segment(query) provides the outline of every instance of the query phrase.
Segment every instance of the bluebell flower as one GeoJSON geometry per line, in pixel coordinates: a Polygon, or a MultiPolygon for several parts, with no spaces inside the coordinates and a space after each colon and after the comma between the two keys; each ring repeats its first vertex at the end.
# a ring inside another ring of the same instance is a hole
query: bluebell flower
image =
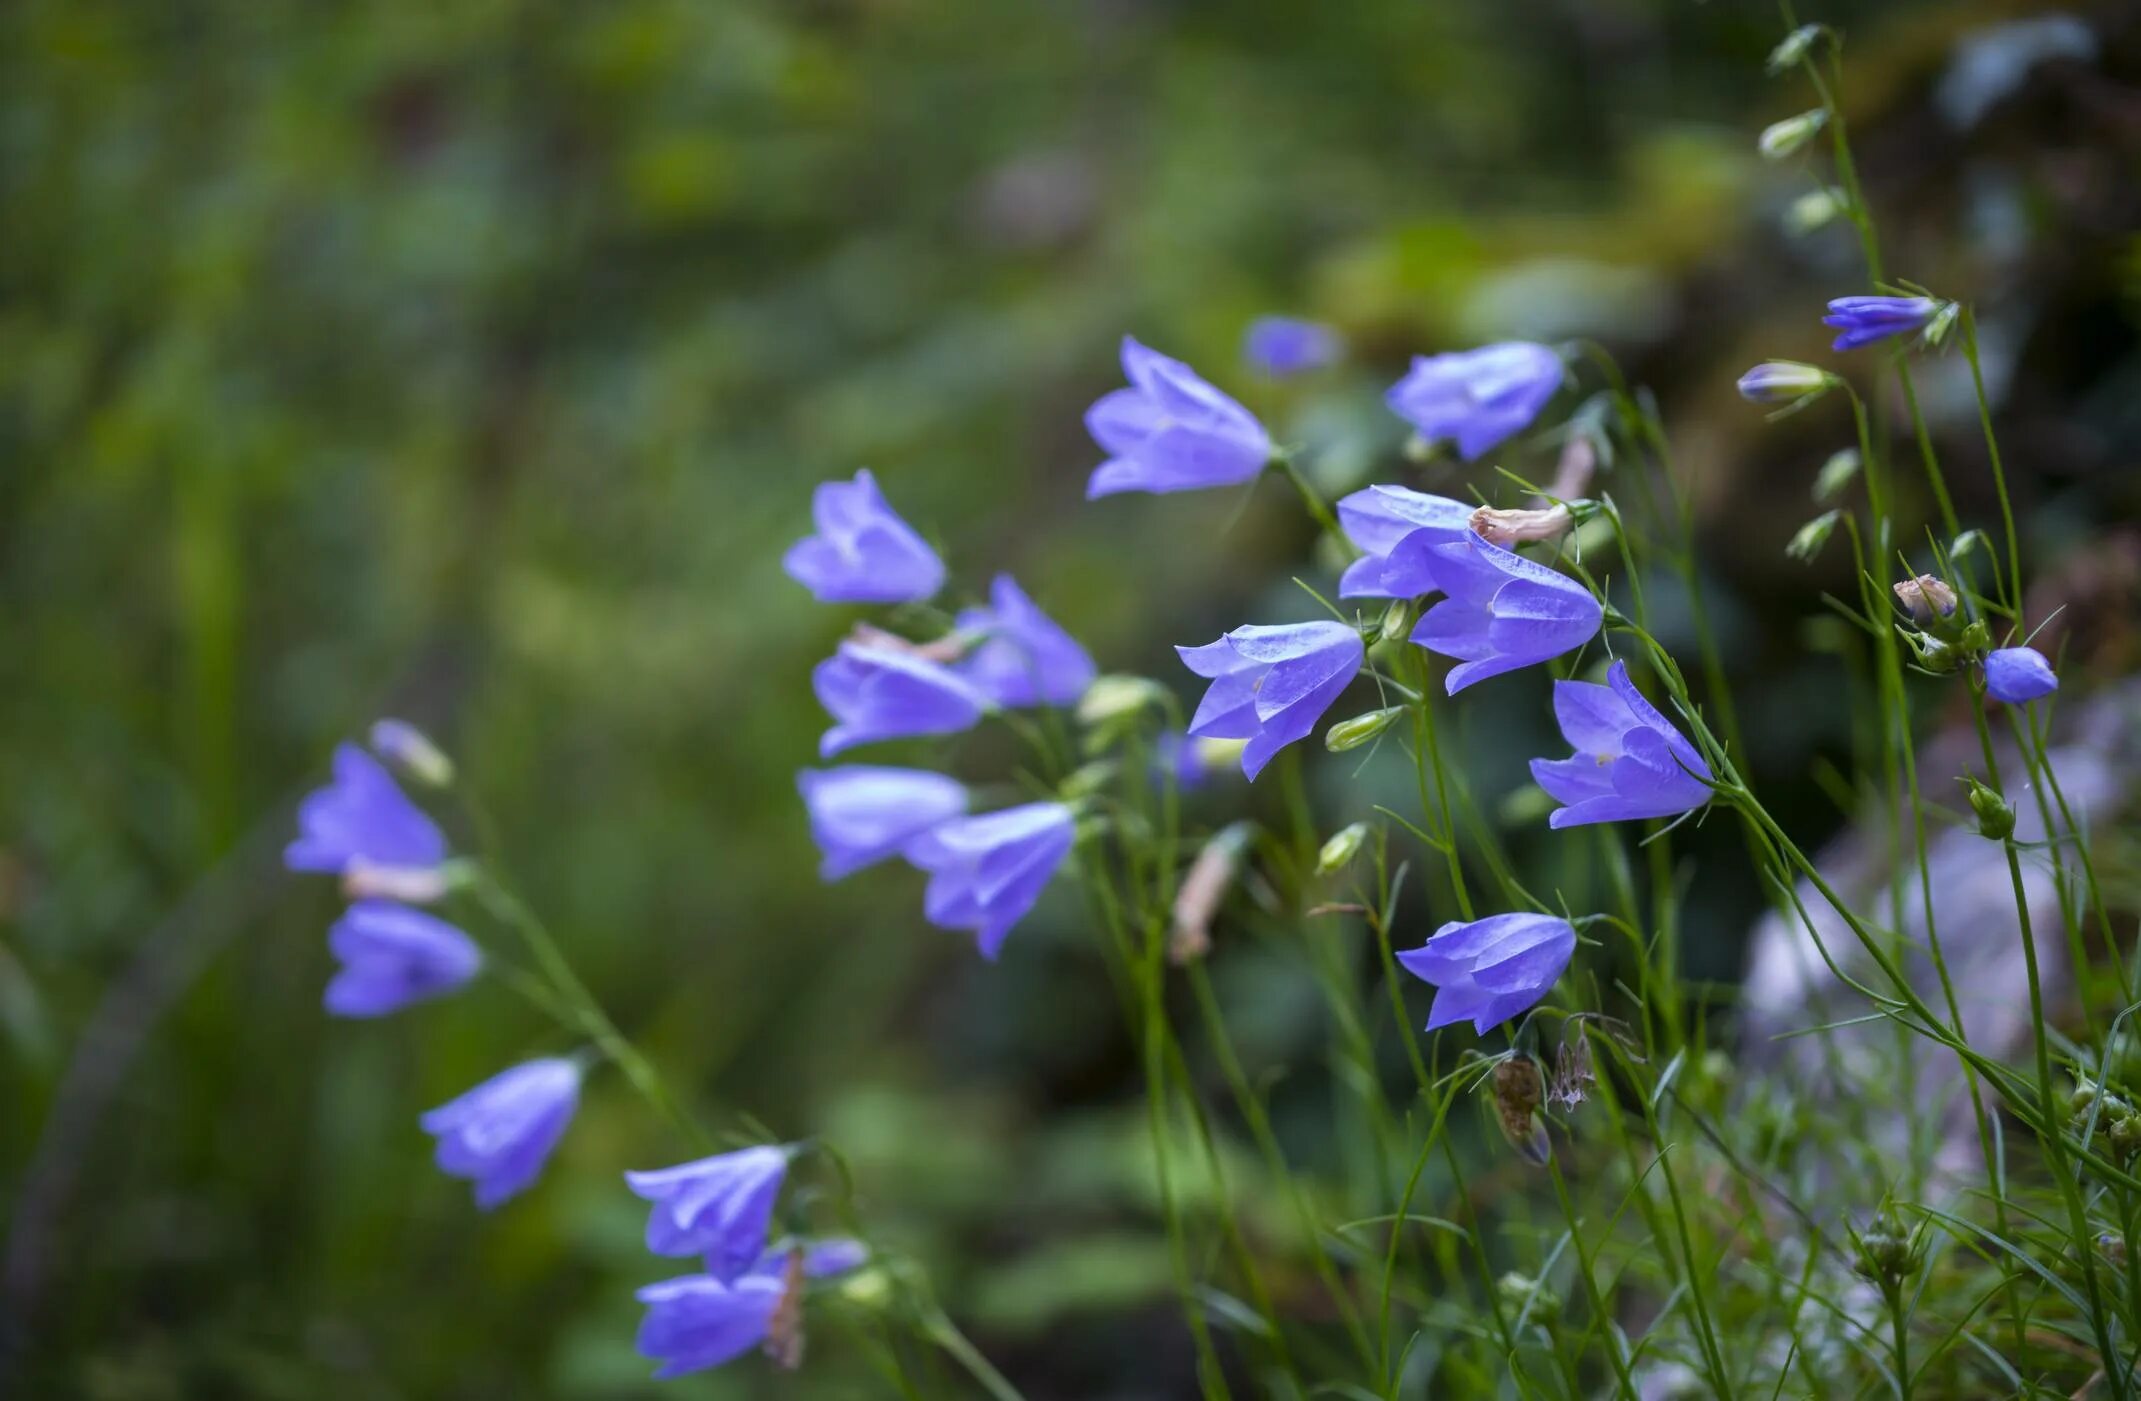
{"type": "Polygon", "coordinates": [[[1344,352],[1344,340],[1335,329],[1321,323],[1293,317],[1269,316],[1254,321],[1248,328],[1243,341],[1244,360],[1253,368],[1269,376],[1284,377],[1324,368],[1336,362],[1344,352]]]}
{"type": "Polygon", "coordinates": [[[1120,359],[1132,387],[1107,393],[1089,409],[1085,422],[1094,440],[1112,456],[1091,474],[1087,494],[1089,499],[1130,491],[1165,493],[1241,484],[1259,475],[1276,451],[1263,427],[1244,407],[1206,382],[1187,366],[1124,337],[1120,359]]]}
{"type": "Polygon", "coordinates": [[[1986,693],[1994,699],[2010,704],[2026,704],[2055,692],[2060,684],[2047,659],[2033,648],[2020,646],[1994,650],[1984,658],[1983,673],[1986,693]]]}
{"type": "Polygon", "coordinates": [[[1565,575],[1468,532],[1457,543],[1432,546],[1426,553],[1426,567],[1435,585],[1447,596],[1428,610],[1411,633],[1411,640],[1432,652],[1461,662],[1449,672],[1445,686],[1452,695],[1479,681],[1550,659],[1582,645],[1597,633],[1604,618],[1601,606],[1585,587],[1565,575]]]}
{"type": "Polygon", "coordinates": [[[907,848],[905,859],[930,875],[924,899],[925,918],[939,927],[974,931],[983,957],[995,959],[1010,928],[1032,908],[1051,876],[1071,850],[1076,833],[1073,812],[1060,802],[1037,802],[982,815],[955,819],[938,825],[907,848]]]}
{"type": "Polygon", "coordinates": [[[1534,780],[1563,806],[1550,814],[1550,826],[1557,829],[1592,823],[1676,816],[1704,805],[1713,796],[1706,782],[1711,773],[1698,751],[1636,688],[1618,659],[1609,668],[1607,685],[1557,680],[1554,689],[1554,708],[1559,728],[1576,753],[1568,760],[1533,760],[1530,766],[1534,780]]]}
{"type": "Polygon", "coordinates": [[[1241,759],[1244,774],[1253,781],[1280,749],[1305,737],[1362,667],[1365,647],[1354,628],[1332,620],[1296,624],[1236,628],[1209,645],[1175,649],[1189,670],[1212,681],[1188,729],[1193,737],[1246,740],[1241,759]]]}
{"type": "Polygon", "coordinates": [[[935,594],[945,581],[945,566],[919,534],[888,506],[871,472],[863,468],[848,482],[822,482],[813,493],[813,515],[817,533],[795,543],[784,556],[783,569],[822,602],[890,603],[926,600],[935,594]]]}
{"type": "Polygon", "coordinates": [[[969,796],[963,785],[945,775],[910,768],[852,765],[821,771],[804,771],[797,774],[797,784],[809,813],[813,838],[821,851],[820,879],[832,882],[898,852],[939,823],[965,812],[969,796]]]}
{"type": "Polygon", "coordinates": [[[867,1256],[857,1241],[833,1240],[811,1244],[785,1243],[768,1252],[755,1268],[729,1282],[704,1273],[676,1278],[640,1288],[635,1295],[649,1309],[635,1343],[640,1354],[661,1363],[656,1379],[667,1379],[722,1365],[761,1345],[792,1365],[799,1352],[796,1321],[803,1281],[830,1277],[858,1267],[867,1256]]]}
{"type": "Polygon", "coordinates": [[[1834,299],[1828,303],[1829,314],[1823,318],[1824,324],[1841,331],[1831,348],[1837,351],[1848,351],[1894,336],[1914,333],[1925,328],[1941,310],[1943,304],[1934,298],[1862,295],[1834,299]]]}
{"type": "Polygon", "coordinates": [[[329,949],[343,966],[325,990],[324,1005],[331,1014],[355,1018],[384,1016],[413,1003],[445,995],[465,985],[481,968],[482,954],[467,934],[453,925],[424,912],[387,900],[358,900],[329,930],[329,949]]]}
{"type": "Polygon", "coordinates": [[[1565,375],[1560,357],[1548,346],[1525,342],[1505,342],[1466,351],[1416,357],[1408,374],[1387,392],[1386,401],[1392,411],[1412,424],[1425,440],[1454,440],[1463,459],[1473,460],[1531,424],[1561,386],[1565,375]]]}
{"type": "Polygon", "coordinates": [[[335,750],[331,783],[303,798],[298,809],[300,836],[285,848],[284,863],[291,870],[340,874],[360,865],[412,870],[436,867],[446,859],[447,845],[439,826],[402,792],[384,766],[355,744],[344,743],[335,750]]]}
{"type": "Polygon", "coordinates": [[[1480,1035],[1530,1009],[1546,996],[1568,965],[1577,943],[1574,928],[1564,920],[1540,914],[1508,913],[1471,921],[1446,923],[1420,948],[1399,953],[1396,958],[1407,971],[1437,988],[1426,1027],[1430,1031],[1468,1019],[1480,1035]]]}
{"type": "Polygon", "coordinates": [[[1438,587],[1427,568],[1427,552],[1432,546],[1463,541],[1475,508],[1458,501],[1388,485],[1374,485],[1348,495],[1337,502],[1337,516],[1347,537],[1364,555],[1348,566],[1340,581],[1340,597],[1411,598],[1435,591],[1438,587]]]}
{"type": "Polygon", "coordinates": [[[487,1211],[533,1184],[576,1112],[582,1072],[579,1062],[566,1058],[542,1058],[512,1067],[452,1101],[421,1116],[422,1127],[438,1139],[435,1157],[441,1171],[474,1182],[477,1205],[487,1211]]]}
{"type": "Polygon", "coordinates": [[[661,1256],[704,1255],[708,1273],[725,1281],[736,1279],[757,1264],[766,1251],[772,1215],[787,1172],[791,1151],[785,1146],[762,1145],[713,1156],[667,1169],[623,1174],[632,1192],[653,1204],[645,1234],[647,1250],[661,1256]]]}
{"type": "Polygon", "coordinates": [[[973,726],[990,707],[985,697],[948,667],[906,651],[844,641],[834,656],[816,666],[812,681],[817,698],[838,722],[821,737],[820,757],[829,757],[857,745],[905,737],[957,733],[973,726]]]}
{"type": "Polygon", "coordinates": [[[959,630],[983,637],[954,669],[996,705],[1009,708],[1043,705],[1067,706],[1075,704],[1098,674],[1091,656],[1069,633],[1040,610],[1009,575],[998,575],[992,583],[989,607],[961,611],[956,621],[959,630]]]}

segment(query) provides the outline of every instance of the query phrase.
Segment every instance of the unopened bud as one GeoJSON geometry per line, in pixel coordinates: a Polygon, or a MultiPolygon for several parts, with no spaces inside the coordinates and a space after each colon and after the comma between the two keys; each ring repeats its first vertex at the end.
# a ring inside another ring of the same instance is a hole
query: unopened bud
{"type": "Polygon", "coordinates": [[[1562,1312],[1563,1302],[1557,1293],[1541,1281],[1514,1270],[1502,1275],[1497,1282],[1497,1292],[1504,1306],[1521,1312],[1528,1307],[1532,1318],[1545,1322],[1557,1319],[1562,1312]]]}
{"type": "Polygon", "coordinates": [[[1830,510],[1803,525],[1786,547],[1787,555],[1804,563],[1810,563],[1820,552],[1833,532],[1842,515],[1840,510],[1830,510]]]}
{"type": "Polygon", "coordinates": [[[1772,124],[1764,129],[1758,139],[1758,148],[1764,159],[1781,160],[1799,151],[1822,129],[1826,121],[1826,113],[1820,109],[1814,109],[1772,124]]]}
{"type": "Polygon", "coordinates": [[[1817,474],[1812,493],[1816,503],[1827,503],[1842,491],[1858,474],[1861,468],[1861,456],[1855,448],[1845,448],[1831,454],[1817,474]]]}
{"type": "Polygon", "coordinates": [[[1125,718],[1164,701],[1167,693],[1159,683],[1144,677],[1124,675],[1103,675],[1091,682],[1076,706],[1075,715],[1079,723],[1090,726],[1125,718]]]}
{"type": "Polygon", "coordinates": [[[1542,509],[1504,509],[1481,507],[1470,518],[1470,528],[1491,543],[1507,548],[1519,543],[1558,539],[1570,529],[1572,519],[1568,507],[1558,503],[1542,509]]]}
{"type": "Polygon", "coordinates": [[[1955,613],[1959,601],[1953,589],[1937,576],[1921,575],[1893,584],[1893,593],[1915,622],[1922,626],[1928,626],[1955,613]]]}
{"type": "Polygon", "coordinates": [[[2013,834],[2016,824],[2015,808],[1997,792],[1973,778],[1966,779],[1969,803],[1976,816],[1979,834],[1994,841],[2004,841],[2013,834]]]}
{"type": "Polygon", "coordinates": [[[1784,223],[1788,232],[1796,236],[1802,236],[1815,232],[1833,222],[1846,208],[1846,198],[1841,191],[1831,187],[1825,187],[1798,196],[1787,208],[1784,215],[1784,223]]]}
{"type": "Polygon", "coordinates": [[[1795,29],[1776,45],[1766,60],[1767,71],[1773,75],[1779,74],[1799,63],[1824,32],[1823,26],[1816,24],[1805,24],[1795,29]]]}
{"type": "Polygon", "coordinates": [[[1964,654],[1957,646],[1927,634],[1900,627],[1896,630],[1912,649],[1918,666],[1931,673],[1944,675],[1956,671],[1965,659],[1964,654]]]}
{"type": "Polygon", "coordinates": [[[404,775],[419,783],[435,788],[446,788],[452,784],[455,774],[453,762],[423,732],[407,722],[390,718],[380,720],[373,725],[369,737],[372,748],[404,775]]]}
{"type": "Polygon", "coordinates": [[[1736,383],[1741,397],[1753,402],[1793,404],[1804,402],[1824,392],[1838,382],[1833,375],[1817,366],[1798,362],[1775,360],[1758,364],[1742,375],[1736,383]]]}
{"type": "Polygon", "coordinates": [[[1320,876],[1332,875],[1351,863],[1372,830],[1366,823],[1356,822],[1341,829],[1327,840],[1320,849],[1315,873],[1320,876]]]}
{"type": "Polygon", "coordinates": [[[1412,601],[1400,599],[1392,602],[1386,609],[1378,625],[1375,641],[1407,640],[1415,618],[1412,601]]]}
{"type": "Polygon", "coordinates": [[[1404,707],[1392,706],[1358,715],[1333,724],[1325,733],[1325,742],[1328,752],[1343,753],[1359,747],[1373,740],[1389,728],[1404,711],[1404,707]]]}
{"type": "Polygon", "coordinates": [[[1896,1286],[1916,1272],[1923,1258],[1923,1241],[1885,1215],[1876,1219],[1857,1237],[1858,1257],[1854,1266],[1862,1276],[1888,1287],[1896,1286]]]}

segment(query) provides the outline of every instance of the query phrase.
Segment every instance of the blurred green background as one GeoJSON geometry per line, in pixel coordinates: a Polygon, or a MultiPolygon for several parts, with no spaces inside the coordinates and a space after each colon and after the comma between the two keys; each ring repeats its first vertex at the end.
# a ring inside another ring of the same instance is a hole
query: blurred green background
{"type": "MultiPolygon", "coordinates": [[[[875,1395],[878,1383],[831,1331],[793,1378],[753,1361],[659,1390],[631,1349],[634,1285],[660,1277],[616,1173],[686,1155],[614,1078],[598,1079],[544,1184],[487,1219],[433,1169],[414,1115],[550,1041],[521,1004],[490,987],[379,1024],[332,1024],[318,1010],[334,891],[279,872],[293,806],[336,741],[396,713],[439,735],[501,820],[513,863],[606,1005],[719,1125],[828,1136],[850,1156],[872,1225],[931,1264],[950,1311],[1037,1398],[1180,1394],[1188,1369],[1142,1152],[1136,1065],[1074,902],[1047,901],[995,968],[919,918],[919,879],[890,867],[823,888],[792,783],[822,727],[807,674],[848,623],[778,573],[816,481],[870,465],[972,593],[1009,568],[1102,659],[1188,689],[1168,645],[1313,610],[1288,582],[1312,541],[1282,492],[1083,503],[1083,406],[1117,382],[1113,346],[1126,330],[1201,367],[1300,443],[1332,492],[1374,478],[1507,494],[1488,473],[1408,466],[1378,395],[1412,353],[1510,337],[1598,336],[1659,389],[1702,504],[1711,609],[1726,629],[1760,771],[1817,837],[1837,816],[1816,774],[1852,744],[1805,617],[1839,565],[1785,561],[1813,470],[1846,430],[1823,413],[1768,431],[1730,383],[1762,356],[1822,357],[1821,299],[1861,288],[1844,232],[1787,238],[1781,216],[1808,176],[1755,159],[1753,133],[1807,100],[1760,65],[1784,27],[1767,7],[1635,0],[1049,0],[679,0],[126,4],[21,0],[0,12],[0,1197],[8,1216],[0,1385],[70,1399],[875,1395]],[[1351,338],[1354,363],[1308,387],[1259,382],[1238,365],[1243,325],[1271,310],[1329,319],[1351,338]]],[[[2097,47],[2024,73],[1969,122],[1945,98],[1965,37],[2030,6],[1927,3],[1824,7],[1850,35],[1849,97],[1897,272],[1980,302],[2035,548],[2134,519],[2138,423],[2135,15],[2119,3],[2077,4],[2097,47]]],[[[1218,972],[1252,1059],[1299,1072],[1276,1097],[1291,1144],[1318,1161],[1327,1029],[1282,953],[1246,946],[1218,972]]],[[[1477,708],[1466,739],[1483,793],[1512,792],[1546,718],[1477,708]]],[[[1698,972],[1729,981],[1752,890],[1697,882],[1698,972]]],[[[1958,481],[1980,482],[1966,385],[1944,361],[1926,387],[1958,481]]],[[[1364,815],[1379,776],[1311,764],[1329,825],[1364,815]]],[[[1011,756],[983,737],[908,755],[986,778],[1011,756]]],[[[1207,826],[1251,803],[1225,778],[1198,805],[1207,826]]],[[[2132,648],[2116,609],[2092,655],[2122,668],[2132,648]]],[[[1544,479],[1552,449],[1506,465],[1544,479]]]]}

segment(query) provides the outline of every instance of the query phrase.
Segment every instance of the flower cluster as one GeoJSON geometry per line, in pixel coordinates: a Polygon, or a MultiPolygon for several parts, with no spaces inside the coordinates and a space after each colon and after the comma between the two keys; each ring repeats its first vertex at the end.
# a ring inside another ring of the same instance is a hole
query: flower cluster
{"type": "MultiPolygon", "coordinates": [[[[625,1173],[628,1188],[652,1204],[646,1246],[657,1257],[702,1257],[704,1271],[645,1287],[637,1296],[649,1309],[638,1343],[665,1378],[717,1365],[758,1346],[790,1364],[800,1354],[800,1296],[808,1282],[851,1271],[867,1258],[858,1242],[842,1239],[811,1242],[772,1235],[773,1218],[795,1149],[759,1145],[658,1171],[625,1173]]],[[[342,965],[325,990],[326,1010],[343,1017],[376,1017],[456,991],[483,969],[484,957],[468,933],[439,917],[377,894],[380,889],[415,890],[434,898],[486,877],[451,856],[444,833],[373,753],[347,743],[335,753],[331,783],[300,801],[298,836],[284,852],[292,870],[340,875],[353,900],[329,933],[329,948],[342,965]]],[[[588,1062],[582,1055],[540,1057],[510,1067],[418,1119],[435,1141],[439,1169],[471,1184],[477,1207],[488,1212],[534,1184],[574,1119],[588,1062]]],[[[901,846],[917,811],[946,818],[965,808],[965,790],[938,775],[865,768],[825,787],[820,805],[838,840],[827,839],[828,870],[842,872],[901,846]]],[[[454,766],[419,730],[390,719],[373,727],[371,747],[409,777],[434,789],[450,785],[454,766]]],[[[820,517],[891,538],[838,503],[829,512],[821,495],[820,517]]],[[[852,578],[843,587],[871,587],[852,578]]]]}
{"type": "MultiPolygon", "coordinates": [[[[472,938],[457,925],[382,893],[434,900],[449,892],[461,877],[439,824],[409,797],[378,757],[347,742],[334,753],[331,781],[298,804],[299,835],[284,850],[285,865],[295,871],[339,875],[353,901],[329,932],[329,948],[341,966],[324,993],[325,1008],[337,1016],[375,1018],[457,991],[481,972],[485,959],[472,938]]],[[[437,1139],[436,1160],[442,1172],[471,1181],[478,1207],[488,1211],[533,1184],[575,1114],[584,1066],[575,1058],[553,1057],[517,1064],[420,1118],[421,1127],[437,1139]]],[[[438,787],[451,780],[453,767],[427,738],[404,722],[384,720],[373,729],[372,745],[411,777],[438,787]]]]}
{"type": "MultiPolygon", "coordinates": [[[[1075,811],[1063,801],[1038,802],[970,815],[971,793],[955,779],[932,771],[897,767],[850,765],[798,773],[797,780],[828,882],[895,855],[929,875],[924,914],[934,925],[973,933],[984,956],[994,959],[1010,929],[1031,909],[1075,842],[1075,811]]],[[[880,741],[961,733],[992,714],[1031,708],[1075,706],[1093,685],[1097,669],[1083,645],[1038,607],[1010,575],[996,577],[986,605],[960,611],[949,634],[922,644],[870,628],[844,643],[814,672],[815,693],[836,722],[820,739],[821,758],[880,741]]],[[[852,483],[820,486],[815,511],[819,533],[789,550],[789,571],[823,602],[916,600],[938,589],[944,572],[931,554],[925,595],[873,587],[864,562],[849,572],[797,571],[797,559],[852,558],[832,540],[831,518],[849,536],[916,542],[921,538],[888,505],[864,472],[852,483]],[[829,493],[848,506],[829,514],[824,504],[829,493]]],[[[1176,364],[1129,342],[1124,358],[1156,393],[1183,394],[1176,364]]]]}
{"type": "Polygon", "coordinates": [[[789,1367],[801,1360],[797,1301],[806,1283],[854,1270],[867,1256],[860,1243],[842,1238],[815,1242],[771,1238],[773,1218],[795,1149],[790,1145],[758,1145],[659,1170],[624,1174],[631,1191],[652,1204],[644,1237],[648,1251],[660,1257],[700,1257],[704,1269],[641,1288],[636,1296],[649,1309],[636,1342],[641,1353],[659,1362],[658,1380],[718,1366],[759,1347],[789,1367]]]}

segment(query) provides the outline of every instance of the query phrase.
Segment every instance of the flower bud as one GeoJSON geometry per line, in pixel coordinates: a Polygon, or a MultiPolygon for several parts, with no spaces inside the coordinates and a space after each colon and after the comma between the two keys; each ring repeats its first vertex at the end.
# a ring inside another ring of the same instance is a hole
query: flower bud
{"type": "Polygon", "coordinates": [[[1543,1322],[1558,1318],[1563,1310],[1563,1302],[1558,1293],[1540,1281],[1515,1270],[1502,1275],[1495,1286],[1504,1307],[1520,1312],[1528,1306],[1532,1317],[1543,1322]]]}
{"type": "Polygon", "coordinates": [[[1787,555],[1804,563],[1810,563],[1820,552],[1841,518],[1843,512],[1831,509],[1803,525],[1786,547],[1787,555]]]}
{"type": "Polygon", "coordinates": [[[1358,715],[1334,724],[1326,731],[1325,740],[1327,751],[1334,753],[1343,753],[1359,747],[1373,740],[1389,728],[1404,711],[1402,706],[1392,706],[1358,715]]]}
{"type": "Polygon", "coordinates": [[[1826,113],[1820,109],[1814,109],[1772,124],[1763,130],[1758,139],[1758,148],[1764,159],[1781,160],[1799,151],[1822,129],[1826,122],[1826,113]]]}
{"type": "Polygon", "coordinates": [[[451,785],[455,775],[454,764],[423,732],[407,722],[391,718],[380,720],[373,725],[369,737],[372,748],[405,776],[426,786],[443,789],[451,785]]]}
{"type": "Polygon", "coordinates": [[[1914,621],[1921,626],[1930,626],[1938,619],[1944,619],[1954,614],[1958,605],[1957,596],[1952,588],[1936,576],[1921,575],[1893,584],[1893,592],[1914,621]]]}
{"type": "Polygon", "coordinates": [[[1737,389],[1742,397],[1752,402],[1794,404],[1805,402],[1829,389],[1837,382],[1834,376],[1817,366],[1798,362],[1777,360],[1763,362],[1743,374],[1737,382],[1737,389]]]}
{"type": "Polygon", "coordinates": [[[1843,192],[1832,187],[1824,187],[1799,196],[1787,208],[1784,215],[1784,224],[1787,231],[1795,236],[1804,236],[1825,227],[1836,219],[1847,207],[1843,192]]]}
{"type": "Polygon", "coordinates": [[[1482,507],[1475,511],[1470,519],[1470,528],[1492,544],[1508,548],[1520,543],[1558,539],[1570,529],[1573,520],[1567,505],[1557,503],[1543,509],[1502,509],[1482,507]]]}
{"type": "Polygon", "coordinates": [[[1915,1273],[1922,1262],[1924,1250],[1923,1241],[1884,1214],[1873,1221],[1856,1239],[1858,1249],[1855,1267],[1859,1274],[1887,1288],[1894,1288],[1915,1273]]]}
{"type": "Polygon", "coordinates": [[[1132,716],[1146,708],[1163,702],[1167,693],[1159,683],[1144,677],[1124,675],[1103,675],[1093,681],[1078,702],[1074,715],[1081,724],[1091,726],[1132,716]]]}
{"type": "Polygon", "coordinates": [[[1774,47],[1766,62],[1766,69],[1772,75],[1779,74],[1801,62],[1824,32],[1823,26],[1816,24],[1804,24],[1793,30],[1774,47]]]}
{"type": "Polygon", "coordinates": [[[1373,641],[1378,642],[1407,640],[1416,617],[1412,600],[1399,599],[1392,602],[1386,609],[1379,623],[1373,641]]]}
{"type": "Polygon", "coordinates": [[[1965,659],[1963,651],[1957,646],[1927,634],[1903,628],[1899,626],[1897,630],[1907,644],[1913,649],[1918,666],[1929,672],[1943,675],[1956,671],[1965,659]]]}
{"type": "Polygon", "coordinates": [[[1858,474],[1862,465],[1859,452],[1854,448],[1844,448],[1831,455],[1818,472],[1813,489],[1814,500],[1818,503],[1826,503],[1840,493],[1858,474]]]}
{"type": "Polygon", "coordinates": [[[1346,867],[1356,856],[1371,830],[1368,824],[1357,821],[1341,829],[1327,840],[1320,849],[1315,873],[1320,876],[1332,875],[1346,867]]]}
{"type": "Polygon", "coordinates": [[[1973,778],[1966,780],[1970,806],[1975,814],[1980,835],[1995,841],[2003,841],[2010,837],[2015,829],[2016,817],[2014,807],[2002,798],[2000,794],[1973,778]]]}

